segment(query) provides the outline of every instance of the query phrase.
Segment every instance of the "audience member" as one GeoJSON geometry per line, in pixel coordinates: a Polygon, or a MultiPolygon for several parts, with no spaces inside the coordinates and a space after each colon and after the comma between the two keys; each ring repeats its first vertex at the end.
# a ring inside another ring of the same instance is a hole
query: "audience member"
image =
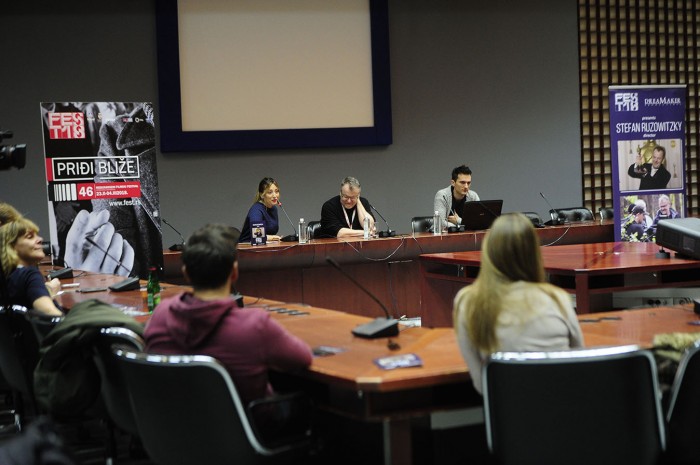
{"type": "Polygon", "coordinates": [[[221,225],[208,225],[192,233],[182,253],[183,273],[193,287],[193,292],[186,292],[165,300],[157,306],[144,332],[148,352],[164,354],[202,354],[215,357],[226,367],[245,403],[271,395],[273,391],[268,379],[268,369],[272,367],[288,370],[302,369],[311,365],[312,353],[307,344],[287,331],[264,310],[259,308],[239,308],[231,294],[232,286],[238,277],[237,246],[239,233],[236,229],[221,225]]]}
{"type": "Polygon", "coordinates": [[[42,238],[38,233],[38,228],[31,220],[21,217],[0,227],[0,262],[6,282],[7,298],[11,304],[21,305],[48,315],[63,315],[52,298],[60,291],[60,281],[56,278],[47,283],[37,267],[45,255],[43,248],[42,238]]]}
{"type": "Polygon", "coordinates": [[[481,268],[478,276],[473,284],[462,289],[455,298],[453,312],[455,329],[460,349],[467,363],[474,387],[478,392],[482,392],[481,367],[490,354],[497,351],[547,351],[564,350],[583,346],[582,333],[569,295],[560,288],[545,282],[539,239],[530,220],[520,213],[508,213],[496,219],[482,243],[481,268]]]}

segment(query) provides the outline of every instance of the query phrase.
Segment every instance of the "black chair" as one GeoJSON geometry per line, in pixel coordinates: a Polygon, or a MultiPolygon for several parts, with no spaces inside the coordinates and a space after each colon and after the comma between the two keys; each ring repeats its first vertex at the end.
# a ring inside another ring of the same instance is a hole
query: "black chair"
{"type": "Polygon", "coordinates": [[[420,217],[413,217],[411,220],[411,229],[413,234],[417,233],[428,232],[432,232],[433,228],[433,216],[422,216],[420,217]]]}
{"type": "Polygon", "coordinates": [[[556,209],[559,218],[570,222],[575,221],[590,221],[594,220],[593,212],[589,209],[584,207],[572,207],[570,208],[564,208],[556,209]]]}
{"type": "Polygon", "coordinates": [[[34,394],[34,370],[38,362],[39,357],[40,337],[48,333],[52,327],[60,321],[61,317],[47,317],[28,310],[22,306],[14,305],[10,307],[0,307],[0,370],[14,394],[15,406],[17,410],[16,420],[16,426],[21,429],[26,414],[36,415],[39,411],[34,394]]]}
{"type": "Polygon", "coordinates": [[[700,464],[700,402],[700,342],[696,342],[694,346],[685,353],[679,364],[670,394],[669,408],[667,414],[667,430],[668,442],[667,455],[671,464],[700,464]]]}
{"type": "MultiPolygon", "coordinates": [[[[169,465],[257,463],[264,459],[293,457],[292,452],[303,450],[310,443],[307,433],[289,439],[286,443],[272,447],[265,446],[256,435],[247,415],[246,410],[227,371],[217,360],[208,356],[173,356],[153,355],[116,349],[114,353],[127,384],[140,437],[150,458],[158,464],[169,465]]],[[[304,463],[297,456],[293,463],[304,463]]]]}
{"type": "Polygon", "coordinates": [[[637,465],[656,464],[664,447],[664,428],[661,411],[655,360],[649,351],[639,350],[637,346],[625,346],[560,352],[504,353],[493,354],[484,368],[484,400],[488,445],[498,464],[536,465],[588,465],[592,464],[637,465]]]}
{"type": "Polygon", "coordinates": [[[606,219],[614,219],[614,212],[613,208],[607,207],[599,207],[599,212],[601,219],[605,220],[606,219]]]}
{"type": "Polygon", "coordinates": [[[308,238],[311,239],[316,239],[320,238],[321,229],[321,225],[320,221],[310,221],[307,225],[307,230],[308,238]]]}
{"type": "Polygon", "coordinates": [[[100,385],[101,399],[110,418],[115,425],[126,432],[137,435],[138,433],[127,390],[125,381],[112,353],[112,347],[118,347],[133,351],[144,351],[145,345],[143,338],[131,330],[123,327],[101,328],[99,337],[94,348],[93,359],[100,375],[100,385]]]}
{"type": "Polygon", "coordinates": [[[537,226],[542,224],[542,220],[538,213],[534,212],[522,212],[522,214],[528,218],[533,224],[533,225],[537,226]]]}

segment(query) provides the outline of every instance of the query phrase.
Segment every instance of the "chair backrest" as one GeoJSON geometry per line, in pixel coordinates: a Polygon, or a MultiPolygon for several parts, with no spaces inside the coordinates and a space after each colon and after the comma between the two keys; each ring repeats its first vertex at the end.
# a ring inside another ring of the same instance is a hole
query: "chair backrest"
{"type": "Polygon", "coordinates": [[[542,224],[542,220],[538,213],[534,212],[522,212],[522,214],[528,218],[534,225],[538,225],[542,224]]]}
{"type": "Polygon", "coordinates": [[[420,217],[413,217],[411,220],[411,229],[413,234],[418,233],[427,232],[431,232],[433,227],[433,216],[422,216],[420,217]]]}
{"type": "Polygon", "coordinates": [[[680,362],[673,385],[670,392],[670,400],[667,415],[667,428],[668,444],[667,453],[672,464],[700,464],[700,341],[684,354],[680,362]]]}
{"type": "Polygon", "coordinates": [[[600,215],[602,219],[614,219],[614,212],[613,208],[607,207],[600,207],[599,210],[600,215]]]}
{"type": "Polygon", "coordinates": [[[133,351],[142,351],[146,347],[143,338],[130,329],[121,327],[102,328],[94,347],[93,358],[100,376],[100,390],[103,403],[112,422],[123,430],[134,434],[138,434],[135,417],[131,405],[126,383],[112,353],[112,348],[117,347],[133,351]]]}
{"type": "Polygon", "coordinates": [[[0,369],[11,388],[19,392],[24,396],[25,400],[33,403],[34,398],[33,381],[33,373],[38,361],[40,344],[34,329],[27,317],[29,311],[23,306],[14,305],[8,308],[0,306],[0,369]]]}
{"type": "Polygon", "coordinates": [[[561,208],[556,210],[560,219],[564,219],[568,221],[589,221],[594,220],[593,212],[589,209],[584,207],[571,207],[569,208],[561,208]]]}
{"type": "Polygon", "coordinates": [[[320,238],[321,228],[321,222],[319,221],[311,221],[307,224],[307,228],[308,238],[312,239],[316,239],[320,238]]]}
{"type": "Polygon", "coordinates": [[[200,463],[210,465],[238,463],[253,463],[264,457],[291,450],[293,446],[281,446],[276,449],[265,448],[256,438],[235,387],[227,371],[217,360],[208,356],[164,356],[116,349],[114,353],[128,387],[140,437],[151,459],[160,464],[177,465],[200,463]]]}
{"type": "Polygon", "coordinates": [[[655,362],[650,352],[641,350],[636,346],[618,347],[543,353],[495,353],[484,367],[484,397],[488,444],[498,463],[523,465],[580,464],[652,465],[656,463],[664,446],[664,431],[659,400],[659,393],[655,362]]]}

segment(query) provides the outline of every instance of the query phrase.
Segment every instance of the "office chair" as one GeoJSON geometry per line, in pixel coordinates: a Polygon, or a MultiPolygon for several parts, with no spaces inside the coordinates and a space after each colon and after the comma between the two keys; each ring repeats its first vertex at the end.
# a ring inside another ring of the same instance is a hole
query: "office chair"
{"type": "Polygon", "coordinates": [[[542,220],[538,213],[534,212],[522,212],[522,214],[528,218],[535,226],[542,225],[542,220]]]}
{"type": "Polygon", "coordinates": [[[570,222],[575,221],[590,221],[594,220],[593,212],[589,209],[584,207],[571,207],[569,208],[564,208],[556,209],[559,218],[570,222]]]}
{"type": "Polygon", "coordinates": [[[14,305],[10,307],[0,307],[0,370],[13,392],[17,411],[15,421],[17,428],[21,429],[27,413],[36,415],[39,411],[34,393],[34,370],[39,360],[40,334],[46,334],[62,317],[54,318],[37,315],[29,311],[23,306],[14,305]]]}
{"type": "Polygon", "coordinates": [[[213,465],[237,463],[254,463],[273,458],[288,458],[302,464],[298,457],[292,459],[293,452],[298,452],[309,445],[308,434],[290,438],[286,443],[269,447],[264,445],[256,435],[245,408],[227,371],[216,359],[208,356],[173,356],[153,355],[116,348],[113,352],[126,381],[129,392],[138,430],[145,449],[152,460],[161,465],[189,465],[202,464],[213,465]]]}
{"type": "Polygon", "coordinates": [[[668,439],[667,456],[672,464],[696,464],[700,463],[700,417],[700,340],[685,353],[679,364],[670,394],[670,400],[667,415],[667,433],[668,439]]]}
{"type": "Polygon", "coordinates": [[[662,419],[655,362],[651,353],[634,346],[624,346],[559,352],[494,353],[483,368],[485,413],[488,445],[497,462],[504,465],[559,465],[565,463],[569,465],[611,464],[618,465],[655,465],[664,447],[664,427],[662,419]]]}
{"type": "Polygon", "coordinates": [[[413,217],[411,220],[411,226],[412,234],[426,232],[431,232],[433,228],[433,216],[421,216],[419,217],[413,217]]]}
{"type": "Polygon", "coordinates": [[[600,207],[599,209],[599,213],[602,219],[614,219],[614,212],[613,208],[607,207],[600,207]]]}
{"type": "Polygon", "coordinates": [[[320,221],[310,221],[307,225],[307,234],[309,239],[316,239],[320,238],[321,226],[321,225],[320,221]]]}

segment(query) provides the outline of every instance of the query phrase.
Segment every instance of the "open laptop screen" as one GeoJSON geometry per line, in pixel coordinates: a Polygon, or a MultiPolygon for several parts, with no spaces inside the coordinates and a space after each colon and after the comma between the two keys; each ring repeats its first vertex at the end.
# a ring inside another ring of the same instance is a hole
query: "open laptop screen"
{"type": "Polygon", "coordinates": [[[470,201],[465,203],[461,212],[462,224],[466,230],[481,230],[488,229],[496,218],[501,215],[503,200],[480,200],[478,201],[470,201]]]}

